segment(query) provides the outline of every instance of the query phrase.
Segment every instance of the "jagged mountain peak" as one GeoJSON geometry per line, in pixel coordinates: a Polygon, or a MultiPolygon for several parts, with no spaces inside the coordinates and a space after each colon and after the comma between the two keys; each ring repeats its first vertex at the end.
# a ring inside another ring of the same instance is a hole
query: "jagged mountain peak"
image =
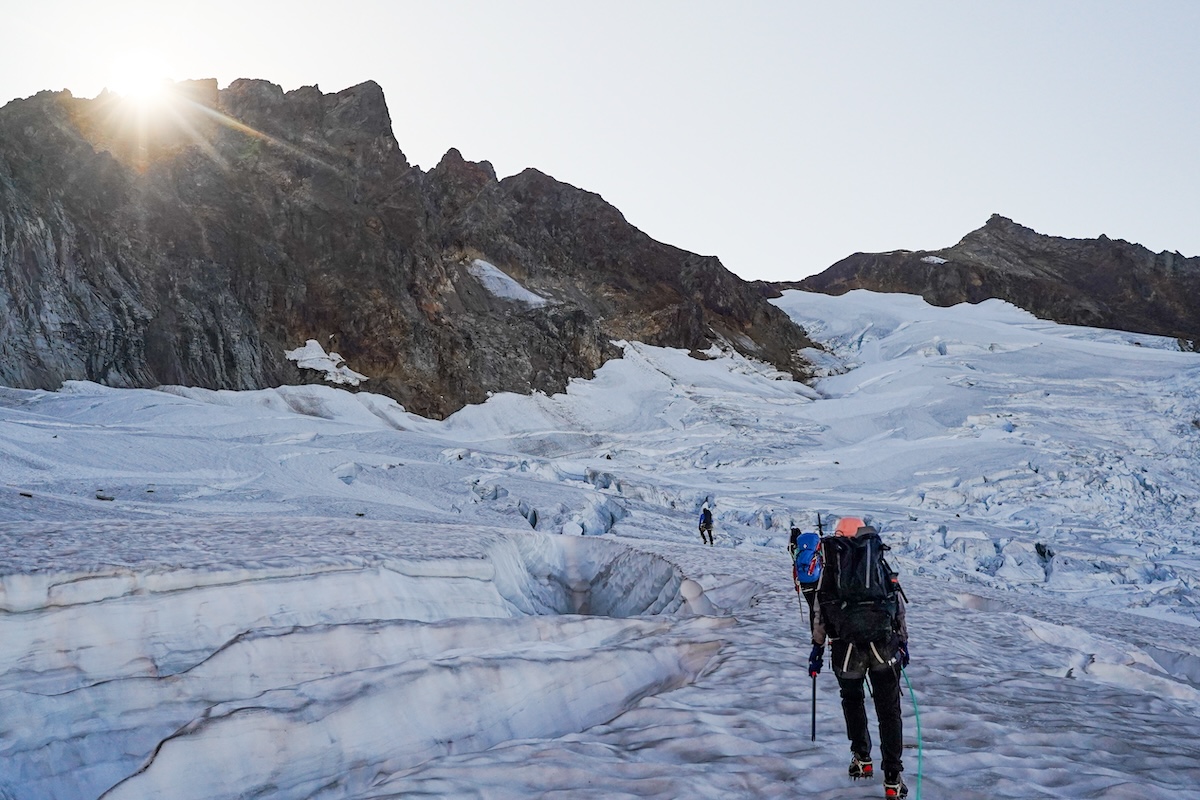
{"type": "Polygon", "coordinates": [[[390,395],[415,412],[440,416],[497,391],[560,391],[571,377],[587,376],[618,351],[611,341],[622,339],[700,350],[720,342],[802,377],[806,366],[797,352],[810,344],[800,328],[717,262],[655,241],[600,197],[531,168],[499,181],[489,162],[468,162],[453,148],[427,173],[409,164],[395,139],[383,88],[371,80],[330,94],[313,85],[287,91],[267,80],[238,79],[222,90],[212,79],[175,84],[158,116],[141,108],[141,127],[126,99],[109,93],[87,101],[54,92],[6,105],[0,117],[0,384],[54,389],[65,379],[86,379],[123,387],[179,383],[211,388],[247,389],[322,378],[299,369],[284,356],[311,341],[334,344],[347,369],[369,377],[364,388],[390,395]]]}

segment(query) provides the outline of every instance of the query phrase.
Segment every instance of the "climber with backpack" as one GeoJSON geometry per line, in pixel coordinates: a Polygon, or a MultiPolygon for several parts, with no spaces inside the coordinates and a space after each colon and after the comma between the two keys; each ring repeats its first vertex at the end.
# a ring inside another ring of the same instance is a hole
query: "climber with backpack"
{"type": "Polygon", "coordinates": [[[869,679],[878,723],[885,798],[892,800],[908,797],[908,789],[902,778],[903,732],[900,701],[900,673],[909,662],[904,593],[883,554],[888,550],[876,529],[858,518],[845,517],[839,520],[834,535],[821,539],[822,573],[816,590],[809,672],[814,679],[821,672],[826,641],[831,646],[831,663],[839,685],[843,713],[852,754],[848,775],[855,779],[873,777],[870,734],[866,712],[864,685],[869,679]]]}
{"type": "Polygon", "coordinates": [[[706,501],[701,511],[698,526],[702,541],[712,546],[713,544],[713,518],[712,511],[706,501]]]}
{"type": "Polygon", "coordinates": [[[807,606],[809,618],[809,626],[811,631],[814,619],[815,596],[821,573],[820,541],[823,534],[822,520],[818,513],[817,522],[818,532],[805,532],[796,526],[791,528],[788,549],[792,559],[794,588],[803,607],[807,606]]]}

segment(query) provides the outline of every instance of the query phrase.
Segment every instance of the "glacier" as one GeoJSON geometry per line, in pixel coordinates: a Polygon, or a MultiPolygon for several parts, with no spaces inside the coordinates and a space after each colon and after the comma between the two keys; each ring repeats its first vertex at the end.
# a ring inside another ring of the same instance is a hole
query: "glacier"
{"type": "Polygon", "coordinates": [[[231,393],[183,387],[131,391],[72,381],[57,391],[0,390],[0,798],[470,797],[517,798],[588,793],[608,797],[867,797],[883,790],[845,780],[848,752],[832,678],[817,680],[818,740],[808,739],[814,688],[806,672],[808,638],[785,552],[788,529],[844,514],[866,516],[883,530],[910,597],[912,695],[905,698],[908,784],[917,798],[1176,798],[1194,793],[1200,774],[1195,722],[1200,708],[1200,525],[1200,357],[1158,337],[1052,324],[999,301],[937,309],[916,297],[853,292],[839,298],[791,291],[775,302],[814,336],[822,377],[806,386],[733,352],[689,353],[625,341],[624,355],[557,395],[499,395],[439,422],[415,416],[383,396],[314,385],[231,393]],[[715,510],[717,546],[701,545],[694,519],[705,501],[715,510]]]}

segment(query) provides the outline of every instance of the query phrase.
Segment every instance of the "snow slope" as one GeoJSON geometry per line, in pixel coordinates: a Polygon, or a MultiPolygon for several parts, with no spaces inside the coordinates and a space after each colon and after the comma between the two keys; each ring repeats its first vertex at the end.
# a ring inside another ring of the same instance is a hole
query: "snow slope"
{"type": "Polygon", "coordinates": [[[530,307],[538,307],[546,305],[549,301],[545,298],[530,291],[498,268],[486,261],[475,258],[467,268],[468,272],[479,281],[488,292],[497,297],[508,300],[530,307]]]}
{"type": "Polygon", "coordinates": [[[827,375],[809,388],[734,353],[711,352],[708,360],[638,344],[562,395],[500,395],[438,423],[411,415],[385,397],[312,386],[245,392],[115,390],[76,382],[58,392],[0,391],[0,798],[191,797],[724,797],[879,797],[882,787],[844,779],[848,752],[831,675],[818,679],[818,738],[809,742],[808,642],[784,551],[789,527],[848,512],[869,517],[893,545],[910,599],[911,679],[920,709],[920,748],[912,705],[906,706],[908,784],[926,798],[1175,798],[1199,795],[1200,627],[1197,505],[1200,501],[1200,359],[1154,337],[1052,325],[998,301],[941,310],[913,297],[855,292],[836,298],[790,291],[777,303],[828,348],[812,354],[827,375]],[[694,521],[704,501],[715,505],[717,547],[701,546],[694,521]]]}

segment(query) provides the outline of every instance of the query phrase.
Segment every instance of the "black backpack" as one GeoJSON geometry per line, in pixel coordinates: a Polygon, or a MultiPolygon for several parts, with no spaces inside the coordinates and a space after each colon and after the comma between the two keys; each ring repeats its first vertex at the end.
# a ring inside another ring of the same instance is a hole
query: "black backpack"
{"type": "Polygon", "coordinates": [[[887,563],[884,554],[888,549],[874,528],[864,526],[855,537],[832,536],[821,539],[823,571],[817,590],[821,616],[830,636],[864,646],[873,643],[887,643],[896,630],[899,605],[898,597],[903,594],[897,575],[887,563]]]}

